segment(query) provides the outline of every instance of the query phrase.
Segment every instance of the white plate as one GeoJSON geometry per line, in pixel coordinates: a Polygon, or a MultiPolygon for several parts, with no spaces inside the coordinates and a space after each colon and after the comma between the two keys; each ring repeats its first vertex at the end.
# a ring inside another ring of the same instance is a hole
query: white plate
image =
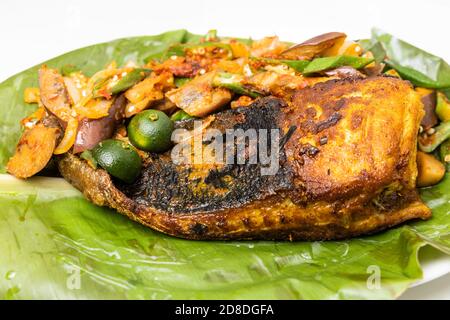
{"type": "Polygon", "coordinates": [[[433,280],[443,276],[450,272],[450,256],[435,249],[430,246],[426,246],[420,250],[419,256],[419,260],[423,269],[423,279],[410,286],[415,287],[429,282],[433,280]]]}
{"type": "Polygon", "coordinates": [[[436,299],[450,300],[450,256],[438,251],[430,246],[426,246],[420,250],[419,257],[423,270],[423,279],[411,285],[411,287],[403,294],[398,298],[402,300],[413,300],[436,299]]]}

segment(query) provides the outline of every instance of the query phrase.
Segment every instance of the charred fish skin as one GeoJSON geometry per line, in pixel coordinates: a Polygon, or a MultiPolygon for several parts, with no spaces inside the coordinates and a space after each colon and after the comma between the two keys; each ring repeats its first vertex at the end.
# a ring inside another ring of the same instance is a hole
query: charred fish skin
{"type": "Polygon", "coordinates": [[[417,172],[415,160],[417,131],[423,113],[421,101],[408,82],[392,78],[374,77],[365,79],[333,80],[297,91],[290,106],[285,106],[276,98],[260,99],[257,105],[248,106],[248,113],[240,109],[216,114],[212,125],[217,128],[248,127],[256,124],[250,122],[261,109],[273,115],[270,119],[260,118],[262,125],[278,128],[285,134],[294,125],[297,129],[283,147],[280,159],[280,175],[257,182],[256,175],[248,166],[237,166],[235,175],[238,182],[225,192],[220,192],[220,180],[228,168],[221,171],[207,169],[205,177],[216,188],[210,193],[189,194],[196,184],[192,177],[182,180],[179,175],[183,169],[173,165],[167,155],[151,157],[138,183],[126,187],[117,183],[103,170],[95,170],[77,156],[68,153],[59,159],[59,167],[63,176],[78,188],[95,204],[108,206],[153,229],[178,237],[201,240],[261,239],[272,240],[320,240],[341,239],[376,232],[415,218],[428,219],[432,213],[422,202],[415,187],[417,172]],[[167,185],[177,187],[176,191],[162,191],[162,200],[154,193],[167,185]],[[386,120],[392,125],[392,129],[386,129],[386,120]],[[158,206],[157,201],[165,201],[165,205],[158,206]],[[150,172],[160,170],[160,175],[150,172]]]}
{"type": "MultiPolygon", "coordinates": [[[[169,156],[151,155],[147,161],[141,175],[133,185],[117,182],[117,188],[141,205],[167,211],[172,214],[181,214],[201,212],[209,212],[240,207],[253,201],[263,199],[268,196],[284,190],[292,189],[292,171],[286,164],[286,159],[283,149],[279,150],[278,158],[279,164],[279,170],[273,175],[261,175],[262,162],[250,163],[249,158],[250,138],[246,140],[246,156],[245,163],[237,163],[237,140],[233,138],[233,149],[232,162],[217,166],[199,165],[176,165],[169,156]]],[[[254,129],[257,135],[253,138],[260,139],[264,138],[268,143],[267,149],[270,157],[271,144],[271,130],[275,130],[282,135],[278,122],[285,104],[280,98],[266,98],[258,101],[250,108],[244,108],[226,111],[215,118],[207,128],[220,131],[222,141],[231,140],[227,134],[226,129],[240,130],[244,133],[254,129]]],[[[192,129],[194,120],[183,122],[182,127],[192,129]]],[[[225,157],[225,144],[222,149],[225,157]]]]}

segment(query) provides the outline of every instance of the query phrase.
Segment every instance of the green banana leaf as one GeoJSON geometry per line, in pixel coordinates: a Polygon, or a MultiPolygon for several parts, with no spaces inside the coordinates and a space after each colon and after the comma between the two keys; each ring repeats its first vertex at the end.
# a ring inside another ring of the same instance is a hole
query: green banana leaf
{"type": "MultiPolygon", "coordinates": [[[[422,273],[418,258],[418,250],[428,244],[450,255],[450,173],[445,180],[436,186],[422,190],[422,197],[433,210],[433,216],[430,220],[413,222],[378,234],[344,241],[316,242],[275,242],[257,241],[235,242],[191,241],[166,236],[131,221],[112,210],[92,205],[76,190],[61,178],[35,177],[24,182],[5,174],[0,175],[0,298],[7,299],[251,299],[385,299],[397,297],[412,283],[421,278],[422,273]],[[379,285],[372,281],[375,274],[381,276],[379,285]]],[[[120,64],[132,58],[139,63],[149,56],[160,54],[173,43],[195,41],[199,38],[183,30],[158,35],[123,39],[79,49],[46,62],[51,68],[72,64],[91,74],[114,59],[120,64]]],[[[0,172],[5,172],[4,166],[20,135],[19,119],[30,113],[34,108],[23,103],[23,91],[25,87],[37,85],[37,66],[14,76],[0,84],[0,172]]]]}
{"type": "Polygon", "coordinates": [[[450,65],[444,60],[393,36],[375,27],[372,31],[371,39],[360,40],[360,44],[366,49],[371,50],[374,54],[376,62],[384,61],[388,66],[394,69],[405,79],[409,80],[415,85],[428,88],[441,89],[446,89],[450,88],[450,65]]]}

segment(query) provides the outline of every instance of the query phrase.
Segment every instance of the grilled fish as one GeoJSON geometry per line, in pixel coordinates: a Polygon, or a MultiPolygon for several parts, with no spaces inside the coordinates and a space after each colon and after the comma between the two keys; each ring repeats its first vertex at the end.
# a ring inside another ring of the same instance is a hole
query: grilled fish
{"type": "MultiPolygon", "coordinates": [[[[332,80],[296,91],[288,101],[274,97],[259,98],[250,106],[221,112],[203,119],[209,129],[214,129],[225,136],[228,129],[256,129],[261,133],[257,139],[269,141],[272,130],[279,132],[278,149],[269,147],[277,155],[278,167],[274,174],[262,174],[262,169],[267,168],[265,163],[248,161],[253,151],[250,143],[245,144],[247,158],[241,163],[224,163],[217,165],[177,164],[172,161],[170,152],[161,155],[149,154],[141,174],[133,184],[125,184],[115,180],[102,169],[94,169],[85,161],[70,153],[60,156],[58,161],[61,174],[95,204],[113,208],[132,219],[151,228],[174,236],[191,239],[220,239],[323,240],[347,238],[376,232],[415,218],[428,219],[432,213],[422,202],[415,187],[417,174],[416,155],[417,134],[423,113],[423,105],[409,82],[389,77],[369,77],[332,80]]],[[[194,119],[179,123],[179,128],[193,129],[194,119]]]]}

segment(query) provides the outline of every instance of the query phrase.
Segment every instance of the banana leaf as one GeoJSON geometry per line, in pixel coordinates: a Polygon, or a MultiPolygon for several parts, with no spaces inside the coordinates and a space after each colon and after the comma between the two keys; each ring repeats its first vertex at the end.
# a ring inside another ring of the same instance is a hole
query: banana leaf
{"type": "MultiPolygon", "coordinates": [[[[35,177],[24,182],[5,174],[0,175],[0,298],[7,299],[376,299],[388,299],[398,297],[410,284],[423,277],[417,254],[420,248],[428,244],[450,255],[450,173],[439,185],[421,190],[422,197],[433,210],[433,217],[427,221],[417,221],[374,235],[344,241],[312,242],[279,242],[257,241],[236,242],[194,241],[173,238],[151,230],[131,221],[112,210],[93,205],[83,198],[81,194],[61,178],[35,177]],[[379,285],[373,282],[374,269],[380,277],[379,285]]],[[[90,75],[114,59],[120,64],[132,59],[139,63],[149,56],[161,54],[172,44],[196,41],[199,37],[182,30],[157,35],[123,39],[79,49],[45,62],[52,67],[61,67],[70,63],[90,75]]],[[[16,75],[0,84],[0,172],[5,172],[5,163],[12,152],[20,134],[19,120],[34,110],[32,106],[24,104],[22,95],[25,87],[37,85],[37,66],[16,75]]]]}
{"type": "Polygon", "coordinates": [[[441,58],[416,47],[385,32],[375,27],[372,31],[372,35],[371,39],[360,40],[360,44],[366,49],[370,50],[374,53],[376,62],[384,61],[388,66],[394,69],[405,79],[409,80],[415,85],[428,88],[441,89],[450,89],[450,65],[441,58]]]}

